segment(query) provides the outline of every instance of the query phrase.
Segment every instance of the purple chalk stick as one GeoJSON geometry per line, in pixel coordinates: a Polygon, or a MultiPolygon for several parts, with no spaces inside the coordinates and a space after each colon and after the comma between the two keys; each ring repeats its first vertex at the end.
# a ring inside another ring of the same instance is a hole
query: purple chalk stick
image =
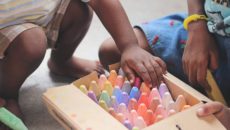
{"type": "Polygon", "coordinates": [[[128,130],[132,130],[132,126],[129,120],[125,120],[124,125],[127,129],[128,127],[128,130]]]}
{"type": "Polygon", "coordinates": [[[159,87],[159,92],[162,99],[164,95],[166,92],[169,92],[169,90],[165,83],[161,83],[159,87]]]}
{"type": "Polygon", "coordinates": [[[95,103],[99,104],[98,103],[96,96],[93,91],[88,91],[88,95],[87,93],[88,97],[90,97],[95,103]]]}
{"type": "Polygon", "coordinates": [[[127,106],[128,106],[129,100],[129,96],[126,92],[122,92],[122,96],[121,103],[125,103],[126,105],[127,106]]]}

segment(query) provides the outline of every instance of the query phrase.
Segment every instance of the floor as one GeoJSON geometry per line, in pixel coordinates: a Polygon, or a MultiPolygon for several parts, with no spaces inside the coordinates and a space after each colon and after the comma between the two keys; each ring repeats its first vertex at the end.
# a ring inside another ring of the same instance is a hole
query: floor
{"type": "MultiPolygon", "coordinates": [[[[48,88],[62,85],[70,83],[72,80],[67,78],[54,75],[50,73],[48,69],[46,64],[51,50],[47,50],[47,53],[44,60],[40,66],[25,82],[20,92],[20,104],[25,115],[26,124],[30,130],[63,130],[63,128],[50,116],[42,102],[41,97],[43,92],[45,92],[48,88]]],[[[161,17],[167,15],[171,13],[182,12],[186,12],[186,1],[184,0],[177,1],[173,0],[120,0],[128,15],[130,19],[132,25],[138,24],[152,19],[161,17]]],[[[98,56],[97,55],[98,49],[103,40],[109,36],[109,35],[100,22],[98,18],[94,15],[93,21],[89,31],[82,43],[78,48],[75,53],[75,55],[85,58],[93,60],[97,60],[98,56]]]]}

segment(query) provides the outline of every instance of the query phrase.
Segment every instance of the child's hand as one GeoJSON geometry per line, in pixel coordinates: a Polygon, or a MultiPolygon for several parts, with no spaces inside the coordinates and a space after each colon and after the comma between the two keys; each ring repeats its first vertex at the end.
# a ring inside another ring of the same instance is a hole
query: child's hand
{"type": "Polygon", "coordinates": [[[206,80],[207,69],[208,67],[212,70],[213,70],[217,69],[218,65],[218,54],[216,45],[214,37],[208,32],[207,26],[205,21],[197,21],[189,24],[189,29],[188,33],[189,33],[187,42],[184,50],[183,59],[182,57],[183,64],[183,68],[185,73],[188,77],[189,82],[193,85],[197,85],[198,84],[202,86],[206,89],[208,90],[210,89],[208,84],[206,80]]]}
{"type": "Polygon", "coordinates": [[[150,83],[154,86],[159,85],[163,77],[163,73],[166,73],[166,66],[164,62],[159,58],[152,55],[138,46],[137,46],[133,45],[135,46],[130,47],[124,51],[123,52],[121,56],[121,66],[130,81],[133,82],[135,78],[135,74],[138,74],[146,83],[150,83]]]}
{"type": "Polygon", "coordinates": [[[228,130],[230,130],[230,122],[229,124],[230,118],[230,109],[226,107],[222,104],[218,102],[213,102],[205,104],[202,107],[197,110],[197,115],[201,117],[210,116],[208,115],[214,114],[218,119],[227,129],[228,130]]]}
{"type": "Polygon", "coordinates": [[[157,85],[161,82],[162,76],[162,75],[166,70],[166,66],[164,62],[160,59],[151,55],[151,54],[146,51],[142,49],[138,46],[138,42],[135,35],[132,27],[125,12],[120,3],[118,0],[92,0],[88,3],[96,13],[106,28],[113,38],[121,54],[121,66],[125,73],[126,73],[128,78],[131,82],[134,81],[135,77],[136,74],[142,78],[146,83],[152,83],[153,86],[157,85]]]}
{"type": "Polygon", "coordinates": [[[121,54],[121,66],[124,71],[127,75],[128,79],[132,82],[135,78],[135,74],[137,74],[147,83],[152,83],[154,86],[159,84],[162,78],[162,74],[166,71],[166,66],[164,62],[160,59],[151,55],[151,54],[146,51],[142,49],[138,46],[138,42],[135,35],[132,27],[125,12],[120,3],[118,0],[92,0],[88,3],[96,13],[106,28],[113,38],[121,54]]]}

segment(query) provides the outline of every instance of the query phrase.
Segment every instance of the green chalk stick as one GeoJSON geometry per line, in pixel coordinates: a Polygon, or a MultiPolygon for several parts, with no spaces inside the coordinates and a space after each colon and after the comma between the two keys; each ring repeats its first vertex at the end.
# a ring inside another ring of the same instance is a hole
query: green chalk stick
{"type": "Polygon", "coordinates": [[[139,130],[139,128],[134,126],[132,130],[139,130]]]}
{"type": "Polygon", "coordinates": [[[0,110],[0,122],[4,123],[4,124],[13,130],[28,130],[28,129],[24,124],[21,119],[20,119],[12,113],[3,107],[1,107],[0,110]]]}

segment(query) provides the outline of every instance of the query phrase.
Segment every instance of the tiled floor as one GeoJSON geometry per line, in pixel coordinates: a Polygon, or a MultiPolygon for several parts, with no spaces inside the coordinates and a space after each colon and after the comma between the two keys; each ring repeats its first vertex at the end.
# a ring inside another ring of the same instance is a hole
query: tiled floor
{"type": "MultiPolygon", "coordinates": [[[[42,94],[46,89],[54,86],[58,86],[72,82],[71,79],[66,78],[57,76],[50,74],[46,64],[48,58],[50,53],[49,49],[43,62],[39,68],[29,77],[23,85],[20,95],[20,102],[23,111],[25,115],[26,123],[29,129],[30,130],[62,130],[63,128],[48,114],[47,110],[44,106],[41,99],[42,94]]],[[[186,0],[120,0],[126,10],[132,24],[133,25],[156,18],[172,13],[181,12],[186,12],[186,0]]],[[[81,57],[94,60],[98,60],[97,52],[100,45],[103,40],[109,36],[109,35],[95,15],[90,30],[80,46],[78,48],[75,54],[81,57]]]]}

